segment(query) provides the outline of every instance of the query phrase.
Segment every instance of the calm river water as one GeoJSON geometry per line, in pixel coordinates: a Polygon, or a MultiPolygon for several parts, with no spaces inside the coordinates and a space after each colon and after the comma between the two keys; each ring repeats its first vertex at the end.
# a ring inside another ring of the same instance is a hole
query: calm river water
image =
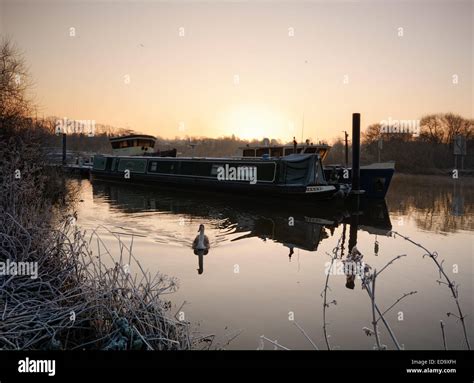
{"type": "MultiPolygon", "coordinates": [[[[384,315],[398,340],[406,349],[443,349],[440,320],[445,323],[447,344],[449,349],[464,349],[465,345],[462,327],[456,317],[446,313],[458,314],[455,302],[448,287],[440,281],[439,271],[432,259],[423,256],[424,252],[399,236],[390,235],[390,229],[398,232],[438,253],[447,275],[459,285],[459,300],[466,322],[469,339],[473,344],[473,259],[474,250],[473,229],[474,180],[454,180],[438,177],[417,177],[398,175],[393,181],[386,202],[357,208],[325,203],[299,207],[297,200],[287,204],[264,201],[256,204],[236,196],[200,196],[192,193],[178,194],[129,185],[77,179],[82,201],[77,205],[78,225],[89,232],[97,228],[112,251],[118,247],[109,229],[129,245],[133,237],[134,254],[143,266],[153,273],[162,273],[179,279],[178,292],[165,296],[173,302],[172,315],[179,309],[197,332],[203,335],[216,334],[213,346],[231,349],[255,349],[260,346],[262,335],[290,349],[313,349],[312,345],[300,329],[321,349],[327,349],[323,328],[324,301],[322,294],[326,284],[326,271],[332,250],[337,247],[339,256],[346,257],[348,248],[356,243],[367,264],[378,270],[397,255],[407,255],[393,262],[377,279],[376,300],[381,310],[386,310],[405,293],[417,292],[406,297],[384,315]],[[208,254],[200,257],[194,254],[191,246],[201,223],[212,244],[208,254]]],[[[328,342],[334,349],[373,349],[375,342],[374,337],[365,334],[363,327],[371,328],[372,312],[370,299],[357,278],[352,287],[345,275],[329,275],[325,316],[328,342]]],[[[385,328],[380,326],[381,342],[393,350],[393,344],[385,328]]],[[[273,345],[264,340],[264,349],[272,349],[273,345]]]]}

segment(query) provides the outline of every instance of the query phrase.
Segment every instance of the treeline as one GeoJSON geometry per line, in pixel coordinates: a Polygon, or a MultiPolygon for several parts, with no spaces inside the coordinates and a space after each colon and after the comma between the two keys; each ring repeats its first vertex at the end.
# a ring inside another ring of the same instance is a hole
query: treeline
{"type": "MultiPolygon", "coordinates": [[[[178,155],[183,156],[230,156],[237,155],[239,148],[249,145],[255,145],[264,143],[260,140],[244,140],[233,135],[215,138],[186,136],[167,139],[158,136],[155,147],[160,150],[177,149],[178,155]]],[[[85,152],[109,154],[113,151],[109,142],[109,137],[131,134],[136,132],[128,129],[118,128],[108,125],[96,124],[94,135],[90,137],[85,133],[79,133],[67,134],[67,149],[76,152],[85,152]]],[[[49,147],[62,148],[62,139],[61,135],[56,134],[57,121],[61,119],[54,117],[48,117],[37,122],[48,133],[44,143],[45,147],[49,147]]],[[[272,139],[270,143],[272,145],[282,144],[281,141],[272,139]]]]}
{"type": "MultiPolygon", "coordinates": [[[[462,136],[466,139],[467,155],[464,159],[464,169],[474,169],[474,121],[452,113],[444,114],[432,114],[422,117],[417,128],[416,135],[411,132],[404,132],[399,127],[383,126],[379,124],[370,125],[363,134],[361,160],[364,163],[377,162],[380,153],[381,161],[395,160],[397,170],[402,172],[417,173],[434,173],[453,168],[455,164],[454,159],[454,141],[456,136],[462,136]],[[379,140],[382,147],[379,151],[379,140]]],[[[459,158],[457,168],[461,168],[461,162],[459,158]]]]}
{"type": "MultiPolygon", "coordinates": [[[[459,135],[465,138],[467,150],[467,154],[464,158],[464,169],[474,169],[474,120],[451,113],[433,114],[424,116],[418,121],[412,123],[408,130],[396,125],[371,124],[362,134],[361,141],[361,165],[368,164],[375,162],[395,161],[397,171],[407,173],[434,174],[453,169],[455,164],[454,159],[454,138],[459,135]]],[[[345,164],[345,143],[339,138],[334,141],[326,162],[345,164]]],[[[349,164],[351,163],[352,153],[351,143],[349,140],[349,164]]],[[[457,168],[461,169],[461,159],[458,157],[457,168]]]]}

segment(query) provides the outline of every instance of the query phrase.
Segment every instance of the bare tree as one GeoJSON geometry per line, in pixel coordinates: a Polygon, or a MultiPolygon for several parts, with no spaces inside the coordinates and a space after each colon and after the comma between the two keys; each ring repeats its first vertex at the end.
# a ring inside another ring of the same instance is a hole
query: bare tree
{"type": "Polygon", "coordinates": [[[420,138],[421,140],[437,144],[439,144],[445,141],[445,133],[444,122],[442,116],[438,114],[432,114],[422,117],[420,124],[420,138]]]}
{"type": "Polygon", "coordinates": [[[4,38],[0,44],[0,118],[4,124],[14,118],[26,117],[31,113],[32,107],[31,99],[28,98],[27,91],[31,88],[32,84],[29,79],[28,70],[22,55],[12,42],[4,38]]]}
{"type": "Polygon", "coordinates": [[[363,143],[367,145],[379,139],[381,135],[381,125],[377,123],[371,125],[367,127],[366,131],[363,134],[363,143]]]}

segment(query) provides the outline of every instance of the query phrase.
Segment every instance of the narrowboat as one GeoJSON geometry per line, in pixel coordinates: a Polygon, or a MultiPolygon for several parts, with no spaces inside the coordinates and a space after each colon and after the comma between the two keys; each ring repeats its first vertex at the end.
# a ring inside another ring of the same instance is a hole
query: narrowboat
{"type": "Polygon", "coordinates": [[[351,194],[373,199],[384,199],[394,173],[394,162],[381,163],[359,166],[360,158],[360,114],[354,112],[352,131],[353,142],[352,149],[352,161],[354,169],[338,165],[322,165],[331,146],[321,143],[314,145],[308,141],[304,144],[270,146],[267,138],[263,146],[247,146],[241,149],[240,156],[226,158],[198,157],[176,157],[176,150],[163,153],[154,149],[156,139],[152,136],[134,135],[110,139],[114,156],[95,155],[91,172],[93,177],[109,179],[131,183],[145,183],[163,187],[184,188],[195,191],[224,191],[258,196],[299,197],[312,200],[316,199],[343,198],[351,194]]]}
{"type": "Polygon", "coordinates": [[[277,158],[219,158],[126,156],[117,156],[99,155],[95,156],[92,171],[93,178],[114,180],[135,184],[149,184],[157,186],[188,189],[194,191],[211,191],[239,193],[245,193],[252,196],[269,197],[293,197],[297,196],[307,199],[325,199],[335,197],[344,197],[349,191],[349,185],[341,184],[330,184],[326,181],[320,155],[316,154],[300,154],[277,158]]]}

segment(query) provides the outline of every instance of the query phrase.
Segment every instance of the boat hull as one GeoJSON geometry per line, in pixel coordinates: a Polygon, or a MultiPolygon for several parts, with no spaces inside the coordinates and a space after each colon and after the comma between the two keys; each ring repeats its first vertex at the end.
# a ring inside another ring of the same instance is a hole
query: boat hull
{"type": "Polygon", "coordinates": [[[242,193],[257,197],[277,197],[292,198],[296,196],[306,199],[325,199],[333,197],[340,188],[336,185],[328,185],[324,177],[320,157],[316,154],[288,156],[284,158],[268,160],[257,159],[215,158],[208,157],[204,158],[184,157],[175,158],[165,157],[95,156],[92,171],[93,177],[133,184],[150,184],[154,186],[185,189],[193,191],[204,191],[242,193]]]}
{"type": "MultiPolygon", "coordinates": [[[[363,190],[363,196],[372,199],[384,199],[388,190],[395,170],[393,161],[386,163],[376,163],[369,165],[360,167],[360,189],[363,190]]],[[[350,184],[352,179],[352,169],[347,167],[347,172],[345,172],[346,168],[342,167],[329,165],[324,167],[326,178],[330,179],[334,174],[337,174],[338,180],[337,182],[343,184],[350,184]]]]}
{"type": "Polygon", "coordinates": [[[226,181],[218,181],[210,179],[203,179],[191,177],[146,175],[134,174],[128,179],[124,178],[124,174],[96,171],[92,170],[92,179],[105,180],[135,185],[146,185],[168,189],[186,190],[192,192],[213,192],[237,194],[244,194],[247,196],[253,196],[257,198],[269,198],[292,199],[296,197],[306,200],[324,200],[333,198],[338,189],[335,185],[310,185],[306,186],[298,185],[258,184],[253,185],[249,183],[226,181]]]}

